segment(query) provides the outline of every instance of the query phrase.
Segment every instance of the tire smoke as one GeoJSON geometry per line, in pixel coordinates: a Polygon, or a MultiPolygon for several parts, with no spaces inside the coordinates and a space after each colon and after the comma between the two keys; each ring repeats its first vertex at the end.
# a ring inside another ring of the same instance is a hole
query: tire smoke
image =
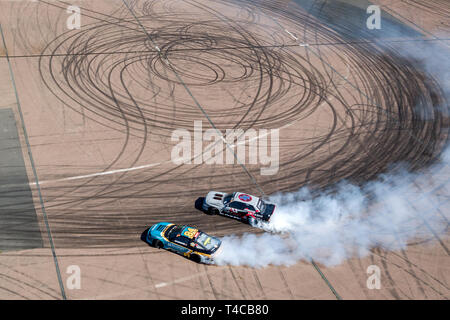
{"type": "MultiPolygon", "coordinates": [[[[450,169],[450,148],[448,145],[441,154],[440,160],[428,167],[414,172],[409,171],[406,165],[398,164],[396,168],[381,175],[375,180],[358,186],[345,180],[338,184],[333,192],[324,193],[316,197],[307,186],[293,193],[280,193],[272,195],[269,200],[277,204],[277,208],[269,223],[261,223],[258,227],[268,232],[261,235],[245,234],[241,237],[227,236],[222,239],[222,249],[216,260],[217,264],[245,265],[255,267],[263,267],[269,265],[290,265],[302,260],[313,260],[328,266],[338,265],[347,259],[367,256],[372,249],[399,250],[416,241],[433,245],[438,237],[448,237],[449,219],[450,211],[447,204],[450,199],[450,169]]],[[[380,41],[378,45],[394,52],[429,76],[430,80],[438,82],[442,91],[434,93],[430,100],[433,106],[432,114],[422,105],[414,106],[418,117],[423,121],[434,121],[438,113],[445,118],[449,118],[450,83],[449,79],[450,62],[448,47],[437,41],[401,42],[394,45],[380,41]]]]}
{"type": "Polygon", "coordinates": [[[383,174],[378,179],[359,186],[346,182],[338,184],[335,191],[331,193],[313,197],[309,189],[305,187],[293,193],[279,193],[270,197],[270,201],[277,204],[277,209],[270,222],[258,226],[268,232],[261,235],[245,234],[241,237],[227,236],[222,239],[222,248],[216,260],[217,264],[245,265],[255,267],[263,267],[269,265],[290,265],[301,260],[314,260],[328,266],[337,265],[350,258],[367,256],[374,247],[390,250],[398,250],[404,248],[413,240],[425,240],[444,235],[448,231],[449,221],[448,212],[442,210],[449,199],[448,166],[450,159],[450,147],[442,153],[440,161],[422,172],[410,172],[403,168],[383,174]]]}

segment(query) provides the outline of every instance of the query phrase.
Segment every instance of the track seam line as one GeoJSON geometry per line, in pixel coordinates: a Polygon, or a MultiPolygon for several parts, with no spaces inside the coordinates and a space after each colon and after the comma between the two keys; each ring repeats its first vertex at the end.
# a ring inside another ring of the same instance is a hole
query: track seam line
{"type": "MultiPolygon", "coordinates": [[[[94,55],[126,54],[145,53],[154,52],[151,50],[132,50],[128,51],[122,51],[100,52],[76,53],[45,54],[36,54],[10,55],[9,58],[30,58],[53,57],[85,56],[94,55]]],[[[288,44],[284,44],[280,45],[265,45],[249,47],[250,46],[221,47],[214,47],[205,49],[193,48],[188,48],[172,49],[173,52],[198,51],[230,50],[235,50],[251,48],[282,48],[297,47],[299,44],[292,45],[288,44]]],[[[299,46],[335,46],[341,45],[364,44],[368,44],[375,43],[375,41],[348,41],[350,42],[320,43],[304,43],[299,46]]],[[[436,39],[419,39],[397,40],[384,40],[383,43],[393,43],[416,42],[450,41],[450,38],[438,38],[436,39]]],[[[287,30],[284,30],[289,33],[293,39],[298,40],[298,38],[296,37],[287,30]]],[[[0,55],[0,58],[6,58],[6,55],[0,55]]]]}
{"type": "Polygon", "coordinates": [[[328,286],[336,298],[338,300],[342,300],[342,298],[337,292],[334,288],[333,286],[318,266],[313,259],[311,259],[311,263],[322,278],[324,281],[328,286]]]}
{"type": "Polygon", "coordinates": [[[25,124],[18,93],[15,81],[15,79],[11,63],[8,56],[8,52],[4,35],[3,30],[0,23],[0,32],[5,50],[6,57],[8,64],[11,79],[14,90],[22,127],[24,132],[24,136],[27,146],[27,150],[36,184],[36,186],[40,203],[44,221],[51,249],[54,262],[59,285],[60,287],[62,299],[67,300],[64,287],[61,275],[58,261],[48,220],[40,187],[37,173],[32,153],[28,135],[25,124]]]}

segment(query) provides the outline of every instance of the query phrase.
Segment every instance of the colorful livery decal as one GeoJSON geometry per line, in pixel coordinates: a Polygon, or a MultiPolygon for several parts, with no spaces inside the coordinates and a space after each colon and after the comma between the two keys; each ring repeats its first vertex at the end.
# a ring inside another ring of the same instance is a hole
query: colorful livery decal
{"type": "Polygon", "coordinates": [[[250,202],[252,199],[252,197],[250,195],[246,194],[241,194],[238,196],[239,200],[246,202],[250,202]]]}
{"type": "Polygon", "coordinates": [[[206,246],[211,242],[211,238],[209,236],[203,243],[204,246],[206,246]]]}
{"type": "Polygon", "coordinates": [[[194,228],[188,227],[187,227],[183,229],[182,234],[188,238],[191,239],[195,238],[199,234],[199,230],[194,228]]]}

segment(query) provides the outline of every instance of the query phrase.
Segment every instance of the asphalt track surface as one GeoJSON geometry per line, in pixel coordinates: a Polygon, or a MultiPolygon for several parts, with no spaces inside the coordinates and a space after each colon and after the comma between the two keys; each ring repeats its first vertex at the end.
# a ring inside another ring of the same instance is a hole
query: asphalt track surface
{"type": "MultiPolygon", "coordinates": [[[[294,121],[308,121],[325,108],[329,117],[326,128],[316,135],[282,137],[280,148],[280,170],[278,175],[261,177],[259,166],[246,166],[248,174],[238,165],[228,167],[201,165],[159,167],[154,170],[124,172],[42,185],[52,235],[56,248],[127,248],[143,246],[138,237],[147,225],[164,220],[195,225],[206,231],[219,235],[252,231],[248,226],[223,218],[205,216],[193,208],[195,199],[212,189],[228,191],[240,190],[258,194],[261,188],[267,195],[279,191],[292,191],[309,184],[318,192],[331,191],[334,184],[346,178],[360,184],[370,180],[396,163],[404,162],[416,171],[434,162],[448,140],[448,119],[442,109],[449,107],[438,82],[417,63],[398,54],[393,43],[356,38],[351,28],[341,28],[339,32],[315,19],[298,6],[286,7],[258,1],[244,2],[216,1],[215,4],[228,5],[232,13],[221,12],[215,5],[191,0],[186,2],[198,15],[180,9],[178,1],[127,1],[130,7],[124,5],[107,13],[81,7],[85,15],[91,17],[90,24],[75,32],[51,33],[48,29],[38,30],[49,42],[35,54],[25,33],[18,29],[15,36],[27,56],[38,59],[39,75],[48,90],[64,107],[79,113],[84,121],[92,121],[115,132],[123,138],[119,150],[107,166],[90,169],[97,173],[139,166],[146,151],[157,139],[159,147],[171,150],[170,136],[175,129],[192,127],[193,121],[203,119],[204,129],[209,129],[208,121],[186,93],[185,86],[191,89],[215,127],[222,131],[233,128],[254,129],[288,128],[294,121]],[[203,103],[220,91],[227,92],[226,106],[203,103]],[[288,26],[292,35],[284,34],[277,22],[288,26]],[[348,66],[340,71],[333,70],[330,65],[348,66]],[[300,41],[291,41],[294,34],[300,41]],[[170,61],[171,69],[163,60],[170,61]],[[305,41],[310,47],[301,47],[305,41]]],[[[40,14],[48,8],[59,8],[65,13],[67,3],[39,1],[40,14]]],[[[39,180],[50,181],[65,177],[45,171],[39,180]]],[[[444,13],[449,4],[433,1],[427,6],[436,5],[444,13]]],[[[75,169],[64,176],[78,176],[75,169]]],[[[18,53],[10,59],[22,59],[18,53]]]]}
{"type": "MultiPolygon", "coordinates": [[[[448,123],[442,112],[436,112],[437,107],[446,106],[439,84],[417,64],[400,56],[388,43],[355,41],[352,31],[338,33],[314,20],[301,10],[277,8],[263,2],[237,2],[228,5],[239,7],[239,19],[231,19],[204,3],[189,0],[190,4],[205,14],[200,18],[177,10],[177,2],[129,1],[147,32],[160,49],[160,54],[125,6],[110,14],[86,10],[97,21],[77,32],[61,34],[51,41],[38,57],[40,74],[48,89],[67,107],[82,105],[81,115],[126,136],[125,142],[114,160],[100,171],[107,172],[125,157],[132,158],[128,167],[134,167],[150,142],[146,139],[151,132],[166,141],[175,129],[191,127],[194,120],[199,120],[199,111],[176,95],[182,85],[174,72],[180,76],[186,86],[206,91],[221,85],[238,97],[251,85],[255,96],[232,105],[204,110],[217,128],[267,129],[285,127],[294,119],[305,118],[314,113],[325,103],[333,115],[332,123],[326,133],[306,141],[292,139],[281,151],[280,174],[259,182],[267,195],[277,191],[291,191],[308,184],[322,190],[343,179],[363,182],[375,177],[393,163],[406,162],[414,169],[425,167],[439,154],[448,137],[448,123]],[[317,58],[326,67],[328,57],[322,53],[321,44],[346,44],[330,50],[334,56],[349,63],[356,72],[351,75],[353,83],[358,83],[353,98],[341,91],[342,80],[329,68],[317,68],[317,58]],[[314,39],[314,54],[299,52],[297,44],[288,43],[273,27],[260,22],[260,12],[298,27],[296,33],[299,38],[314,39]],[[335,100],[346,109],[345,128],[341,125],[338,113],[329,99],[335,100]],[[127,140],[140,138],[141,143],[135,154],[127,154],[127,140]],[[339,146],[320,153],[321,147],[337,142],[339,146]],[[167,59],[175,69],[168,68],[162,58],[167,59]],[[296,145],[311,151],[304,153],[296,145]]],[[[211,176],[203,175],[200,166],[192,166],[186,170],[180,166],[148,176],[124,173],[115,174],[113,181],[97,176],[73,183],[46,186],[46,209],[59,212],[51,216],[52,233],[58,247],[103,246],[136,246],[136,234],[145,226],[162,219],[180,223],[190,223],[210,230],[212,221],[194,210],[192,195],[200,196],[206,194],[211,176]],[[108,215],[101,211],[104,204],[121,199],[132,199],[148,204],[128,211],[108,209],[108,215]],[[183,188],[175,192],[158,189],[169,181],[183,188]],[[170,206],[173,199],[182,197],[187,203],[179,207],[170,206]],[[127,216],[127,224],[116,223],[123,216],[127,216]],[[183,169],[175,180],[171,173],[183,169]],[[196,184],[187,184],[195,176],[196,184]]],[[[213,187],[225,191],[236,187],[226,182],[230,173],[214,170],[214,178],[223,183],[213,187]]],[[[247,228],[223,222],[223,230],[243,231],[247,228]]],[[[238,187],[242,190],[256,190],[253,182],[249,179],[238,187]]],[[[62,3],[41,1],[43,5],[64,7],[62,3]]],[[[232,171],[233,175],[246,176],[237,165],[232,171]]],[[[257,176],[260,168],[249,168],[250,175],[257,176]]]]}

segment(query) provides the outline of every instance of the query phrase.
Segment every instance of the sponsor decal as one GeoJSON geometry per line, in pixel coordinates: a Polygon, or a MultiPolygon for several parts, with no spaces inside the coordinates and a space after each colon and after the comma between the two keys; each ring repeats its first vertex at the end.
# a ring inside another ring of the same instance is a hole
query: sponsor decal
{"type": "Polygon", "coordinates": [[[246,194],[240,194],[238,197],[241,201],[248,202],[252,200],[252,197],[250,195],[246,194]]]}
{"type": "Polygon", "coordinates": [[[184,230],[183,235],[191,239],[196,237],[198,235],[198,231],[200,230],[193,228],[188,227],[184,230]]]}

